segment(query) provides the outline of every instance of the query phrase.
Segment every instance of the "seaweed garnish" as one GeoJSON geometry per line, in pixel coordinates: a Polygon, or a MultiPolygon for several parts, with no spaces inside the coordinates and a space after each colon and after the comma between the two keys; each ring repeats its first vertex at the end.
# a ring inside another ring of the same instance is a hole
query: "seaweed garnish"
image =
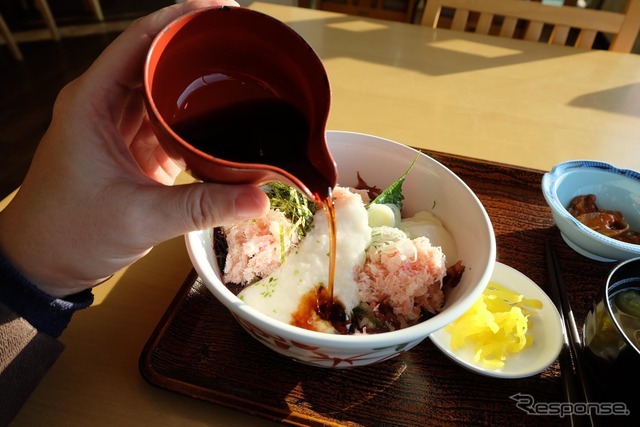
{"type": "Polygon", "coordinates": [[[272,209],[281,211],[293,224],[293,228],[298,234],[301,240],[307,234],[312,227],[313,219],[317,207],[315,203],[307,198],[301,193],[294,188],[285,184],[278,182],[271,182],[265,186],[265,192],[269,198],[272,209]]]}
{"type": "Polygon", "coordinates": [[[228,245],[225,232],[223,227],[214,227],[213,232],[213,246],[214,252],[216,259],[217,264],[221,273],[224,271],[226,263],[226,259],[228,252],[228,245]]]}

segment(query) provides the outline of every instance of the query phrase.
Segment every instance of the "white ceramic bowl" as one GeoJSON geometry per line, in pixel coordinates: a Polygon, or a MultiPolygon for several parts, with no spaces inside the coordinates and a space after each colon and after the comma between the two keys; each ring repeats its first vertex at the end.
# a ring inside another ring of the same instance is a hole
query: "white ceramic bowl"
{"type": "Polygon", "coordinates": [[[572,199],[580,195],[594,194],[597,198],[596,203],[600,209],[620,211],[633,230],[640,231],[640,173],[630,170],[619,169],[607,163],[585,160],[576,160],[558,164],[548,173],[543,176],[542,185],[543,195],[551,209],[554,221],[566,243],[575,250],[585,256],[595,260],[608,262],[640,257],[640,245],[625,243],[603,235],[587,227],[571,215],[567,209],[572,199]]]}
{"type": "MultiPolygon", "coordinates": [[[[392,358],[412,348],[434,332],[450,323],[466,312],[482,292],[490,279],[495,263],[496,250],[495,237],[488,215],[478,199],[462,180],[441,164],[426,155],[421,155],[403,185],[405,215],[411,215],[420,210],[430,210],[442,220],[456,242],[459,256],[466,268],[460,283],[445,295],[445,307],[441,313],[419,324],[400,330],[386,333],[366,335],[336,335],[306,330],[273,319],[245,304],[226,288],[221,281],[213,250],[211,230],[192,232],[186,236],[187,246],[193,265],[207,287],[227,308],[245,330],[255,338],[273,350],[298,361],[320,367],[343,368],[367,365],[392,358]]],[[[339,168],[339,185],[356,185],[358,171],[368,184],[384,188],[403,174],[419,152],[406,146],[374,136],[347,132],[331,131],[327,133],[328,144],[339,168]]]]}

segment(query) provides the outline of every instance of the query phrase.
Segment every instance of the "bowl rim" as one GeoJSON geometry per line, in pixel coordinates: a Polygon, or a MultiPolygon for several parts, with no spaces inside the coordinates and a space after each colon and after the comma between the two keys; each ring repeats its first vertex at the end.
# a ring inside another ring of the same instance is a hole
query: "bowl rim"
{"type": "MultiPolygon", "coordinates": [[[[432,318],[409,327],[390,332],[375,334],[359,334],[355,340],[353,335],[332,334],[304,329],[275,319],[251,307],[243,302],[224,286],[216,286],[207,279],[207,274],[198,263],[192,262],[194,267],[209,290],[235,315],[245,312],[252,318],[259,322],[262,328],[276,334],[285,334],[288,341],[299,341],[329,348],[336,348],[352,350],[363,349],[370,349],[378,350],[392,346],[397,346],[399,350],[404,345],[423,340],[430,334],[452,322],[466,311],[475,301],[484,290],[484,286],[477,286],[469,292],[465,300],[468,303],[454,310],[440,312],[432,318]],[[437,317],[442,325],[432,331],[425,332],[421,330],[430,329],[429,320],[437,317]],[[348,347],[343,346],[348,343],[348,347]]],[[[486,256],[489,261],[479,277],[479,282],[487,284],[493,273],[496,261],[497,246],[493,227],[489,216],[484,206],[476,195],[458,175],[429,155],[409,146],[378,136],[357,132],[334,130],[326,130],[327,135],[350,135],[377,140],[386,143],[390,143],[424,156],[438,167],[447,172],[460,185],[466,189],[485,220],[486,229],[489,239],[489,247],[486,256]]],[[[185,235],[186,244],[189,255],[193,261],[198,254],[194,251],[205,249],[198,242],[202,233],[208,233],[208,229],[190,232],[185,235]]],[[[215,273],[210,263],[208,267],[215,273]]]]}
{"type": "Polygon", "coordinates": [[[565,206],[563,206],[557,196],[557,189],[563,178],[575,173],[594,171],[600,172],[629,179],[640,184],[640,172],[630,169],[624,169],[618,168],[611,164],[606,162],[591,160],[573,160],[556,164],[551,171],[544,174],[542,180],[542,185],[543,195],[551,209],[553,213],[558,215],[562,219],[571,223],[588,236],[605,245],[623,251],[640,254],[640,245],[625,242],[614,239],[597,232],[586,226],[570,214],[565,206]]]}
{"type": "MultiPolygon", "coordinates": [[[[613,308],[612,296],[615,296],[615,292],[611,292],[612,281],[616,274],[633,264],[640,263],[640,257],[639,257],[626,260],[613,267],[607,276],[604,288],[604,305],[608,315],[615,325],[616,331],[620,338],[623,339],[627,346],[631,347],[636,354],[640,355],[640,348],[636,342],[635,342],[625,333],[621,323],[618,318],[614,315],[613,308]]],[[[623,278],[618,283],[624,280],[623,278]]]]}

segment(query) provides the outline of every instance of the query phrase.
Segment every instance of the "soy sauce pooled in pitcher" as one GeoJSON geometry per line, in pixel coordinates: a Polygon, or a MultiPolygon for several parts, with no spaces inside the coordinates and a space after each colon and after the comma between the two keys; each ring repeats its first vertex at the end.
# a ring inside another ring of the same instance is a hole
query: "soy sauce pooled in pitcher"
{"type": "Polygon", "coordinates": [[[349,326],[349,319],[342,304],[335,300],[333,292],[336,260],[336,222],[331,190],[335,183],[331,182],[317,169],[308,153],[311,140],[309,121],[301,111],[289,102],[279,97],[263,84],[244,76],[236,76],[226,73],[214,73],[195,80],[178,99],[177,108],[170,125],[180,137],[199,150],[218,158],[241,163],[255,163],[276,166],[292,174],[302,181],[324,206],[328,219],[330,244],[328,285],[325,291],[320,286],[308,309],[314,310],[322,319],[329,321],[340,333],[345,333],[349,326]],[[211,108],[212,100],[218,97],[228,97],[223,107],[211,108]],[[231,98],[236,102],[227,102],[231,98]]]}
{"type": "Polygon", "coordinates": [[[240,163],[254,163],[271,165],[282,169],[297,177],[321,200],[325,199],[333,185],[315,165],[314,159],[309,158],[308,149],[311,142],[310,127],[308,119],[298,108],[288,101],[279,97],[267,86],[246,76],[238,76],[228,73],[214,73],[194,80],[177,100],[177,108],[170,125],[180,137],[199,150],[218,158],[240,163]],[[225,99],[219,106],[215,105],[215,99],[225,99]]]}

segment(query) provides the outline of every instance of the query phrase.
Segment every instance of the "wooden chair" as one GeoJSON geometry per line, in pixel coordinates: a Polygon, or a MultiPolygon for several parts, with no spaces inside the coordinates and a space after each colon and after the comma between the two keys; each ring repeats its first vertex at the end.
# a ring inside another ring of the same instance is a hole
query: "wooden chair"
{"type": "Polygon", "coordinates": [[[23,56],[9,28],[0,13],[0,33],[5,40],[14,58],[20,61],[23,60],[23,56]]]}
{"type": "MultiPolygon", "coordinates": [[[[35,6],[41,14],[44,21],[51,34],[51,37],[55,40],[61,40],[61,34],[50,8],[47,0],[34,0],[35,6]]],[[[7,45],[15,59],[19,61],[23,61],[23,55],[14,37],[4,19],[0,16],[0,34],[5,40],[7,45]]],[[[104,21],[104,15],[102,11],[101,5],[99,0],[84,0],[85,5],[92,13],[98,21],[104,21]]]]}
{"type": "Polygon", "coordinates": [[[640,28],[640,0],[628,0],[624,14],[606,11],[566,6],[554,6],[522,0],[427,0],[421,24],[437,28],[443,8],[455,9],[450,29],[466,31],[471,12],[479,13],[475,27],[475,33],[490,34],[490,29],[498,27],[498,36],[514,38],[518,24],[524,22],[526,26],[523,39],[540,42],[543,30],[551,28],[548,43],[566,45],[571,31],[577,32],[573,46],[591,49],[598,32],[614,35],[608,50],[629,53],[632,49],[640,28]]]}
{"type": "MultiPolygon", "coordinates": [[[[48,4],[46,0],[35,0],[35,5],[42,15],[45,22],[54,40],[60,40],[61,36],[48,4]]],[[[21,51],[5,20],[4,20],[0,14],[0,33],[5,40],[11,53],[17,61],[21,61],[24,59],[21,51]]]]}
{"type": "Polygon", "coordinates": [[[100,0],[85,0],[85,3],[87,6],[92,12],[98,21],[102,22],[106,19],[104,19],[104,15],[101,7],[100,0]]]}
{"type": "Polygon", "coordinates": [[[61,36],[54,17],[48,4],[47,0],[35,0],[35,4],[37,8],[40,12],[54,40],[60,40],[61,36]]]}
{"type": "Polygon", "coordinates": [[[322,10],[373,18],[390,20],[411,23],[414,15],[414,10],[417,0],[397,0],[387,2],[383,0],[316,0],[316,8],[322,10]]]}

